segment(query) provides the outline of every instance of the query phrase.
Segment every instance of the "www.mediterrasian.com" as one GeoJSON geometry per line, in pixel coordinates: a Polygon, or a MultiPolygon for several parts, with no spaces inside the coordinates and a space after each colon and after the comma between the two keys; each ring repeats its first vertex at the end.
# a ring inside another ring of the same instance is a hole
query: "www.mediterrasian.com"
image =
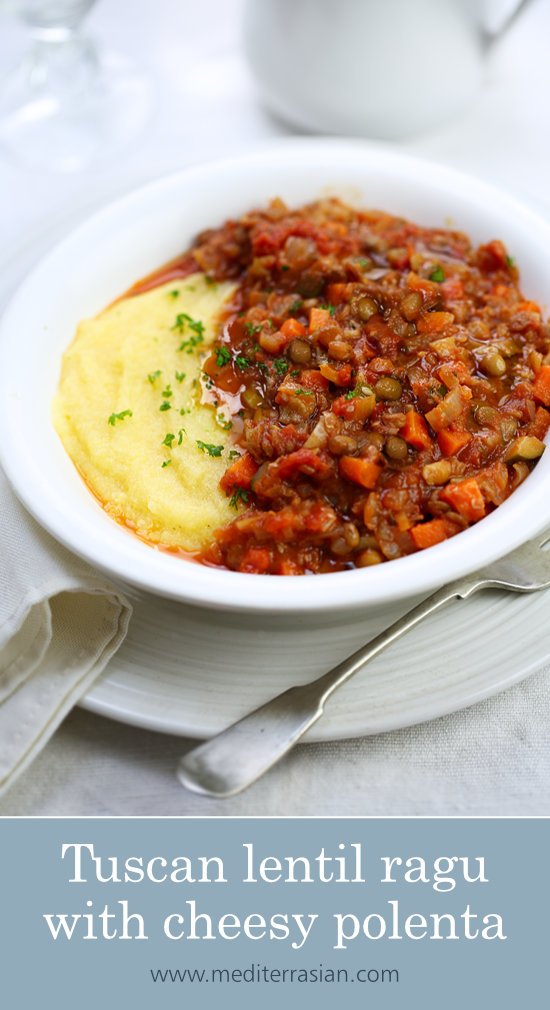
{"type": "Polygon", "coordinates": [[[261,984],[265,983],[328,984],[357,983],[384,984],[399,983],[399,974],[398,969],[360,968],[353,972],[343,968],[333,968],[320,964],[315,967],[292,968],[267,966],[259,963],[252,963],[246,967],[229,969],[221,968],[198,969],[194,968],[171,969],[163,968],[149,968],[151,982],[163,984],[181,983],[202,984],[208,983],[221,984],[261,984]]]}

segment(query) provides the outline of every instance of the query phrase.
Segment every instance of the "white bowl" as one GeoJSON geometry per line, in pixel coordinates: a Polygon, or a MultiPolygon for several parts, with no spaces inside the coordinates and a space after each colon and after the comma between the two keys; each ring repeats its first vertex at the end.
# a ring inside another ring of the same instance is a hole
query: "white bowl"
{"type": "Polygon", "coordinates": [[[4,316],[0,332],[0,460],[18,496],[34,516],[58,540],[102,570],[155,593],[207,607],[265,613],[319,615],[326,612],[375,607],[426,592],[497,559],[539,531],[550,519],[549,487],[550,453],[545,454],[530,477],[504,504],[472,528],[428,550],[372,568],[305,578],[248,575],[211,569],[167,555],[140,542],[102,510],[79,477],[52,426],[51,405],[59,377],[61,357],[81,318],[95,314],[141,277],[185,249],[198,231],[240,214],[278,194],[292,205],[334,193],[357,205],[385,209],[425,225],[456,225],[478,242],[501,237],[521,267],[523,291],[546,307],[550,285],[550,227],[525,206],[485,183],[436,164],[407,156],[390,147],[362,142],[316,139],[294,139],[271,144],[240,157],[189,169],[139,189],[94,215],[65,239],[37,267],[18,290],[4,316]]]}

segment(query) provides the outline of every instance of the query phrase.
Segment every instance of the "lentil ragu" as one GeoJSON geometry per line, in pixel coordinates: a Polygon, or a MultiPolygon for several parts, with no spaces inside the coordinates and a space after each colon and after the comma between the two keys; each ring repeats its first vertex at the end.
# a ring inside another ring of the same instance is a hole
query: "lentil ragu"
{"type": "Polygon", "coordinates": [[[359,211],[331,198],[291,211],[280,200],[199,236],[191,252],[193,270],[198,266],[213,281],[234,279],[239,287],[204,366],[204,394],[231,413],[236,453],[220,484],[239,511],[200,558],[203,563],[243,572],[298,575],[370,566],[423,550],[459,533],[500,505],[527,476],[544,450],[543,440],[550,423],[550,329],[537,304],[522,297],[517,266],[499,239],[475,248],[464,234],[453,230],[421,227],[381,211],[359,211]]]}

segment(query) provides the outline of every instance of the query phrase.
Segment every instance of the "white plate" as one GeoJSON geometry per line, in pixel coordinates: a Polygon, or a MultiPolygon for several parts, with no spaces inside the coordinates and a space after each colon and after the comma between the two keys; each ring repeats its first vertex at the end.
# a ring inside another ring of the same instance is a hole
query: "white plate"
{"type": "MultiPolygon", "coordinates": [[[[127,641],[82,703],[86,708],[121,721],[169,733],[197,737],[210,735],[281,690],[321,673],[370,638],[375,631],[370,620],[345,625],[339,617],[315,630],[269,628],[267,618],[247,619],[201,610],[133,591],[135,611],[127,641]]],[[[333,698],[322,721],[308,734],[307,741],[337,739],[375,733],[422,722],[467,706],[521,681],[550,660],[549,593],[521,597],[489,592],[448,606],[380,656],[333,698]]],[[[20,279],[60,233],[59,227],[38,235],[4,261],[0,270],[0,302],[4,302],[20,279]]],[[[387,624],[402,612],[405,605],[387,607],[387,624]]]]}
{"type": "MultiPolygon", "coordinates": [[[[375,631],[369,621],[347,624],[338,619],[315,630],[296,627],[283,629],[266,626],[266,618],[246,619],[201,610],[138,592],[128,638],[103,675],[82,702],[85,708],[121,721],[177,735],[203,737],[211,735],[286,688],[318,676],[368,640],[375,631]]],[[[523,596],[486,591],[469,600],[452,602],[375,659],[328,703],[325,717],[308,733],[308,741],[338,739],[377,733],[429,720],[467,706],[504,689],[537,671],[550,657],[549,592],[523,596]]],[[[387,611],[388,624],[407,608],[400,606],[387,611]]]]}

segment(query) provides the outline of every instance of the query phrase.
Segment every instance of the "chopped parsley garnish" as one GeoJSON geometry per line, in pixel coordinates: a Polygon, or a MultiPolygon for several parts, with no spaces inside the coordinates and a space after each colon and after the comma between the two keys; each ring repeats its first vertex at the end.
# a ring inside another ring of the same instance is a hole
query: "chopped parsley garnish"
{"type": "Polygon", "coordinates": [[[300,387],[294,391],[296,395],[312,396],[313,392],[300,387]]]}
{"type": "Polygon", "coordinates": [[[191,409],[182,407],[179,411],[180,415],[182,415],[182,416],[186,414],[191,413],[191,409]]]}
{"type": "Polygon", "coordinates": [[[231,497],[229,502],[230,506],[236,509],[238,508],[238,504],[241,503],[246,504],[248,501],[248,491],[241,487],[236,486],[233,494],[231,497]]]}
{"type": "Polygon", "coordinates": [[[445,274],[441,266],[438,265],[429,275],[429,279],[434,282],[440,283],[445,280],[445,274]]]}
{"type": "Polygon", "coordinates": [[[509,268],[513,268],[516,266],[516,262],[514,257],[509,255],[506,255],[506,261],[507,265],[509,268]]]}
{"type": "Polygon", "coordinates": [[[168,293],[170,297],[174,299],[178,297],[180,293],[179,289],[176,289],[172,290],[168,293]]]}
{"type": "Polygon", "coordinates": [[[172,445],[176,438],[175,434],[171,433],[167,433],[161,443],[161,444],[171,449],[172,445]]]}
{"type": "Polygon", "coordinates": [[[349,390],[345,395],[345,400],[351,400],[362,395],[363,393],[362,387],[359,386],[352,390],[349,390]]]}
{"type": "Polygon", "coordinates": [[[157,379],[162,375],[161,370],[158,369],[153,372],[149,373],[147,377],[149,382],[153,385],[157,379]]]}
{"type": "Polygon", "coordinates": [[[182,341],[178,349],[179,351],[186,350],[188,354],[193,352],[194,348],[204,340],[204,324],[199,320],[194,320],[191,316],[186,313],[179,313],[171,330],[175,330],[182,334],[187,330],[191,330],[191,336],[186,340],[182,341]]]}
{"type": "Polygon", "coordinates": [[[189,354],[192,354],[194,349],[203,342],[203,336],[199,335],[193,335],[186,340],[182,341],[178,347],[178,351],[185,351],[189,354]]]}
{"type": "Polygon", "coordinates": [[[167,384],[166,388],[162,391],[161,395],[165,398],[170,398],[173,394],[172,389],[170,384],[167,384]]]}
{"type": "Polygon", "coordinates": [[[323,309],[328,311],[331,316],[335,315],[336,308],[335,306],[328,303],[323,303],[319,306],[323,309]]]}
{"type": "Polygon", "coordinates": [[[182,428],[178,430],[178,440],[177,442],[178,446],[182,444],[184,434],[187,434],[186,429],[182,428]]]}
{"type": "Polygon", "coordinates": [[[241,453],[237,450],[233,449],[229,451],[228,456],[231,461],[241,457],[241,453]]]}
{"type": "Polygon", "coordinates": [[[275,369],[278,374],[284,375],[289,367],[288,361],[284,358],[276,358],[273,363],[275,369]]]}
{"type": "Polygon", "coordinates": [[[290,308],[291,313],[292,312],[296,312],[301,308],[303,304],[303,300],[299,297],[292,305],[290,308]]]}
{"type": "Polygon", "coordinates": [[[129,408],[118,413],[113,413],[109,416],[108,421],[108,425],[114,426],[117,421],[122,421],[127,417],[131,417],[133,413],[129,408]]]}
{"type": "Polygon", "coordinates": [[[254,336],[262,330],[262,324],[254,324],[250,322],[245,322],[245,328],[249,336],[254,336]]]}
{"type": "Polygon", "coordinates": [[[232,427],[232,421],[227,419],[221,415],[217,415],[216,419],[219,426],[226,430],[230,430],[232,427]]]}
{"type": "Polygon", "coordinates": [[[360,258],[358,262],[360,267],[363,269],[365,269],[371,266],[371,260],[370,260],[366,258],[360,258]]]}
{"type": "Polygon", "coordinates": [[[216,348],[216,364],[218,367],[222,367],[228,364],[231,359],[231,355],[228,349],[223,346],[219,346],[221,347],[216,348]]]}
{"type": "Polygon", "coordinates": [[[175,373],[175,377],[179,384],[180,383],[185,379],[186,375],[186,373],[182,371],[181,372],[176,370],[175,373]]]}
{"type": "Polygon", "coordinates": [[[246,357],[239,355],[235,359],[235,364],[239,369],[244,370],[250,366],[250,360],[246,357]]]}
{"type": "Polygon", "coordinates": [[[300,374],[300,370],[293,370],[290,372],[290,376],[294,378],[298,377],[300,374]]]}
{"type": "Polygon", "coordinates": [[[166,400],[161,403],[159,410],[162,412],[171,409],[172,405],[169,401],[166,400]]]}
{"type": "Polygon", "coordinates": [[[208,275],[205,275],[204,278],[206,284],[211,287],[216,288],[217,286],[217,281],[212,277],[208,275]]]}
{"type": "Polygon", "coordinates": [[[281,266],[281,271],[285,272],[289,270],[290,268],[288,265],[284,264],[282,265],[281,266]]]}
{"type": "Polygon", "coordinates": [[[171,458],[167,460],[164,460],[161,465],[161,468],[164,468],[169,466],[172,462],[171,458]]]}
{"type": "Polygon", "coordinates": [[[196,443],[198,447],[201,451],[206,453],[212,457],[221,457],[223,451],[224,445],[215,445],[202,442],[204,441],[197,440],[196,443]]]}

